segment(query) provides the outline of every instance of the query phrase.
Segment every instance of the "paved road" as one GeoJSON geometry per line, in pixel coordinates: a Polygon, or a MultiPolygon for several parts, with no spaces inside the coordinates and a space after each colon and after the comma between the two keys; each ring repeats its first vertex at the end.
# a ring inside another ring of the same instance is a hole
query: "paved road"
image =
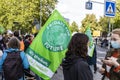
{"type": "MultiPolygon", "coordinates": [[[[108,49],[104,47],[105,48],[101,48],[100,46],[97,46],[97,64],[98,70],[102,65],[101,59],[105,59],[104,58],[106,54],[106,52],[108,49]]],[[[102,75],[98,72],[95,74],[94,75],[94,80],[101,80],[102,75]]],[[[107,78],[104,80],[109,80],[107,78]]]]}

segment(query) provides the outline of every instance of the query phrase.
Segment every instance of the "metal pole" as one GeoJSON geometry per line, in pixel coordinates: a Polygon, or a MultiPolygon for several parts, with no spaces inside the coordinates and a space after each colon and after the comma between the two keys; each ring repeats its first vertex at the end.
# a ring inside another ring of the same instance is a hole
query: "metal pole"
{"type": "MultiPolygon", "coordinates": [[[[103,4],[105,3],[94,1],[88,0],[88,1],[94,3],[103,4]]],[[[119,13],[120,11],[120,10],[117,6],[116,9],[119,13]]],[[[117,5],[117,4],[116,3],[116,5],[117,5]]]]}
{"type": "Polygon", "coordinates": [[[103,4],[105,3],[94,1],[90,1],[93,3],[103,4]]]}
{"type": "Polygon", "coordinates": [[[109,29],[109,34],[111,32],[111,28],[110,19],[110,17],[108,21],[109,29]]]}
{"type": "Polygon", "coordinates": [[[113,26],[114,24],[112,22],[111,28],[112,26],[111,31],[113,30],[113,26]]]}
{"type": "MultiPolygon", "coordinates": [[[[109,34],[108,32],[109,36],[108,34],[108,37],[111,37],[109,35],[110,35],[111,29],[110,18],[107,19],[109,19],[108,22],[109,34]]],[[[108,49],[110,49],[110,40],[108,40],[108,49]]]]}

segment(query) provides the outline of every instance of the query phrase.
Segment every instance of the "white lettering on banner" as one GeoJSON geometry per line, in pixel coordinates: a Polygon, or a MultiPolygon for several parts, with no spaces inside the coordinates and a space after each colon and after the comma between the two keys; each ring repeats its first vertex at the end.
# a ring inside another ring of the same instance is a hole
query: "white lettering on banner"
{"type": "Polygon", "coordinates": [[[55,47],[50,45],[47,41],[44,45],[47,47],[45,48],[50,48],[48,49],[56,51],[59,50],[63,50],[63,47],[61,46],[56,47],[55,45],[55,47]]]}
{"type": "Polygon", "coordinates": [[[54,72],[53,72],[48,68],[40,63],[39,63],[33,58],[27,54],[26,53],[29,63],[30,63],[30,67],[31,66],[37,70],[38,71],[51,78],[53,76],[54,72]]]}

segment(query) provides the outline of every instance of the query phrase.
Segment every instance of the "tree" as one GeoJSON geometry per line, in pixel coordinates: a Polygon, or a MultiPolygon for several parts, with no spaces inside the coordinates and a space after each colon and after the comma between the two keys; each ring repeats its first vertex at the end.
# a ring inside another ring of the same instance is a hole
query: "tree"
{"type": "Polygon", "coordinates": [[[100,17],[98,24],[102,27],[102,30],[100,31],[104,32],[108,32],[108,17],[100,17]]]}
{"type": "Polygon", "coordinates": [[[82,24],[80,32],[81,30],[81,32],[85,32],[85,31],[88,25],[89,26],[90,26],[91,31],[93,32],[95,30],[101,30],[101,26],[97,24],[97,20],[95,15],[93,14],[87,14],[85,18],[82,20],[82,24]]]}
{"type": "Polygon", "coordinates": [[[4,26],[6,30],[9,29],[15,30],[16,29],[18,30],[19,29],[24,32],[29,31],[30,33],[33,26],[34,26],[33,23],[35,19],[39,20],[37,21],[40,22],[40,15],[42,19],[41,18],[42,25],[45,23],[48,18],[55,7],[55,5],[57,1],[58,0],[0,0],[0,24],[4,26]],[[43,7],[40,7],[41,6],[43,7]]]}
{"type": "Polygon", "coordinates": [[[75,32],[79,32],[78,25],[74,20],[70,26],[70,29],[72,33],[75,32]]]}
{"type": "Polygon", "coordinates": [[[116,5],[116,15],[114,19],[113,29],[116,28],[120,28],[120,0],[117,0],[116,3],[117,7],[116,5]]]}

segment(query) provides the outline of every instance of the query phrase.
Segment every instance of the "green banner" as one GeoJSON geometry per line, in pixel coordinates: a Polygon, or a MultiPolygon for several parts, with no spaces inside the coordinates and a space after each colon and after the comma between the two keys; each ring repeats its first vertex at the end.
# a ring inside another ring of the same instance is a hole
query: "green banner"
{"type": "Polygon", "coordinates": [[[89,46],[88,50],[88,54],[91,58],[93,56],[93,52],[95,47],[93,42],[93,38],[91,32],[90,27],[89,25],[86,29],[85,33],[89,38],[89,46]]]}
{"type": "Polygon", "coordinates": [[[2,34],[6,31],[5,30],[4,28],[0,26],[0,34],[2,34]]]}
{"type": "Polygon", "coordinates": [[[67,47],[71,38],[71,33],[68,27],[67,23],[57,10],[55,10],[50,17],[43,27],[41,29],[36,37],[33,41],[32,43],[27,50],[26,53],[27,56],[29,61],[31,70],[35,73],[41,77],[45,80],[50,80],[50,79],[53,75],[61,63],[63,58],[64,58],[66,50],[67,50],[67,47]]]}

